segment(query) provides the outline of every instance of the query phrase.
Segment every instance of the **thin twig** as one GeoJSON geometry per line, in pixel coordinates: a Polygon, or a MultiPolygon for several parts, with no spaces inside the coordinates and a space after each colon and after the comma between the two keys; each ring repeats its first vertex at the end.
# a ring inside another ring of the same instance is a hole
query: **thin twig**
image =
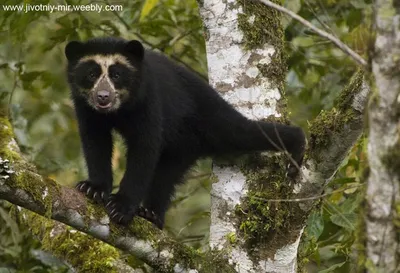
{"type": "Polygon", "coordinates": [[[331,34],[328,33],[318,28],[300,16],[289,10],[268,0],[259,0],[259,1],[267,6],[268,6],[288,15],[294,19],[298,21],[315,32],[316,34],[329,40],[332,42],[339,48],[344,52],[354,59],[357,63],[365,67],[367,67],[367,62],[359,55],[355,52],[349,47],[331,34]]]}
{"type": "Polygon", "coordinates": [[[316,19],[327,32],[329,32],[337,38],[337,35],[335,35],[331,28],[326,23],[321,20],[313,8],[307,0],[305,0],[305,2],[309,9],[312,13],[316,19]]]}

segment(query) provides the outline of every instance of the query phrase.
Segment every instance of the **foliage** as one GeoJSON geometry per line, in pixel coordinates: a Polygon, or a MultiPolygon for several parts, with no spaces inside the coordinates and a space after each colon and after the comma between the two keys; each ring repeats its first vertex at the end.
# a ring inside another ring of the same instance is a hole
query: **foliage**
{"type": "Polygon", "coordinates": [[[68,272],[68,267],[50,255],[40,250],[40,243],[30,238],[30,233],[17,223],[7,212],[10,206],[10,205],[0,201],[0,272],[7,272],[11,273],[16,272],[22,272],[45,273],[55,272],[64,273],[68,272]]]}
{"type": "Polygon", "coordinates": [[[362,228],[360,218],[362,214],[361,208],[362,200],[364,196],[364,185],[363,180],[366,162],[365,153],[365,139],[361,139],[351,152],[350,156],[343,164],[335,178],[330,183],[325,191],[333,193],[322,199],[317,209],[309,216],[300,247],[299,257],[299,261],[309,272],[313,272],[324,269],[324,272],[357,272],[357,266],[355,254],[360,250],[359,240],[362,233],[364,232],[362,228]]]}
{"type": "MultiPolygon", "coordinates": [[[[286,90],[291,99],[289,99],[289,105],[292,111],[292,119],[305,127],[307,120],[311,120],[318,115],[321,109],[331,109],[338,94],[346,85],[356,69],[354,62],[344,53],[327,40],[317,35],[298,22],[284,17],[286,24],[286,35],[289,71],[287,75],[287,83],[286,90]]],[[[364,58],[368,51],[372,40],[371,21],[372,6],[368,0],[286,0],[286,6],[318,27],[332,34],[348,45],[364,58]]]]}
{"type": "MultiPolygon", "coordinates": [[[[67,41],[105,35],[121,36],[130,39],[139,39],[148,47],[161,51],[205,77],[207,71],[202,25],[195,0],[135,0],[129,1],[107,0],[94,1],[84,0],[36,0],[35,4],[59,5],[64,4],[77,5],[96,3],[103,6],[112,4],[124,6],[122,11],[108,12],[13,12],[0,9],[0,110],[12,102],[9,111],[12,115],[15,133],[25,154],[40,168],[41,172],[67,185],[72,185],[84,176],[84,168],[72,104],[69,98],[64,72],[65,60],[63,49],[67,41]]],[[[365,160],[364,142],[360,141],[326,190],[334,193],[322,199],[319,208],[310,216],[301,245],[300,264],[310,272],[353,272],[351,254],[355,247],[358,231],[359,204],[362,194],[362,172],[365,160]]],[[[350,59],[328,41],[312,33],[302,25],[284,15],[286,53],[289,69],[286,79],[286,91],[293,121],[306,128],[307,121],[315,118],[322,109],[329,110],[357,68],[350,59]]],[[[285,5],[314,24],[335,35],[362,55],[367,53],[371,39],[370,23],[371,17],[371,0],[285,0],[285,5]]],[[[208,238],[209,214],[210,161],[201,161],[193,170],[187,183],[180,188],[167,218],[167,230],[181,240],[196,247],[206,247],[208,238]]],[[[31,255],[38,246],[6,213],[9,208],[0,208],[0,267],[28,270],[35,272],[50,272],[51,268],[31,255]]],[[[124,166],[124,146],[117,135],[117,143],[113,159],[116,182],[120,180],[124,166]]],[[[34,1],[4,0],[1,5],[27,4],[34,1]]]]}
{"type": "MultiPolygon", "coordinates": [[[[299,257],[300,268],[308,272],[355,272],[357,263],[354,255],[359,247],[356,237],[363,232],[360,226],[360,205],[363,195],[363,188],[362,173],[366,164],[364,140],[361,140],[343,164],[341,169],[325,191],[334,193],[322,199],[318,210],[314,211],[309,217],[302,241],[299,257]]],[[[306,128],[307,121],[313,119],[323,110],[331,110],[339,94],[346,86],[357,68],[350,58],[328,41],[318,36],[296,21],[285,17],[286,35],[289,71],[287,75],[286,91],[289,98],[288,102],[292,115],[292,120],[306,128]]],[[[370,0],[286,0],[285,5],[290,9],[322,29],[336,36],[362,56],[366,56],[373,37],[370,30],[372,8],[370,0]]]]}
{"type": "MultiPolygon", "coordinates": [[[[0,79],[2,83],[0,90],[0,108],[5,109],[10,101],[12,102],[9,111],[12,115],[14,130],[19,144],[25,153],[39,168],[42,173],[67,185],[72,185],[85,176],[84,163],[81,154],[76,122],[66,83],[64,48],[67,41],[75,39],[83,40],[98,36],[121,36],[127,39],[139,39],[148,47],[161,51],[205,77],[206,67],[204,40],[196,2],[183,0],[141,1],[96,1],[100,5],[123,5],[122,12],[26,12],[13,12],[0,9],[0,79]]],[[[202,179],[193,179],[176,195],[179,205],[173,206],[171,214],[182,214],[188,216],[167,219],[167,228],[182,240],[197,247],[204,246],[207,239],[209,220],[209,199],[207,195],[210,183],[210,161],[203,161],[194,168],[192,175],[202,179]]],[[[116,135],[117,141],[113,162],[116,182],[122,177],[125,161],[123,143],[116,135]]],[[[70,5],[81,5],[93,2],[86,0],[39,0],[33,4],[70,5]]],[[[5,0],[2,5],[19,5],[33,3],[25,1],[5,0]]],[[[14,256],[8,256],[3,259],[14,263],[14,256]]]]}

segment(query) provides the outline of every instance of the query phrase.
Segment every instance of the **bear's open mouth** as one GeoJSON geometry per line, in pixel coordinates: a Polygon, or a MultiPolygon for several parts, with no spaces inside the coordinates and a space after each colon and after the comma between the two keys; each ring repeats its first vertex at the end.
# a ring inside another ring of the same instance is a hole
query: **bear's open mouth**
{"type": "Polygon", "coordinates": [[[106,109],[111,108],[112,104],[112,102],[109,102],[109,103],[105,105],[100,105],[102,104],[97,103],[96,106],[101,109],[106,109]]]}

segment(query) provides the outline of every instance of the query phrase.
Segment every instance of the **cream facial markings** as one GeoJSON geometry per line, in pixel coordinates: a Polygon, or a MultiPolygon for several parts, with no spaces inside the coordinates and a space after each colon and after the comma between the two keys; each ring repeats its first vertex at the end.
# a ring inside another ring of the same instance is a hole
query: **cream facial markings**
{"type": "MultiPolygon", "coordinates": [[[[122,64],[132,71],[137,71],[135,67],[133,67],[125,57],[121,55],[117,54],[111,55],[94,55],[86,56],[78,61],[78,64],[90,61],[93,61],[98,64],[101,68],[102,73],[101,74],[96,81],[90,92],[96,92],[98,88],[104,88],[108,89],[109,88],[111,92],[115,95],[115,100],[112,106],[109,110],[112,111],[118,109],[121,104],[121,98],[129,96],[127,90],[119,90],[115,89],[114,84],[109,77],[108,70],[110,66],[118,63],[122,64]]],[[[89,103],[96,108],[94,101],[89,103]]]]}
{"type": "Polygon", "coordinates": [[[78,63],[78,64],[84,62],[92,60],[94,61],[101,66],[103,73],[105,69],[114,64],[118,63],[122,64],[127,67],[133,71],[138,71],[135,67],[131,65],[127,58],[119,54],[106,55],[102,55],[96,54],[98,55],[92,55],[86,56],[80,59],[78,63]]]}

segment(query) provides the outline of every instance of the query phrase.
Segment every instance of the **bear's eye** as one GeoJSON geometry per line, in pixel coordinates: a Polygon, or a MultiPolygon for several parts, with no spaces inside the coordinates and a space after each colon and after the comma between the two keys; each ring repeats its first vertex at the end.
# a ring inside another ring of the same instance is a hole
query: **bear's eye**
{"type": "Polygon", "coordinates": [[[90,73],[89,71],[88,78],[89,80],[94,81],[96,79],[96,75],[92,70],[90,73]]]}
{"type": "Polygon", "coordinates": [[[112,72],[110,76],[112,80],[118,80],[120,78],[120,74],[117,72],[113,72],[113,74],[112,72]]]}

